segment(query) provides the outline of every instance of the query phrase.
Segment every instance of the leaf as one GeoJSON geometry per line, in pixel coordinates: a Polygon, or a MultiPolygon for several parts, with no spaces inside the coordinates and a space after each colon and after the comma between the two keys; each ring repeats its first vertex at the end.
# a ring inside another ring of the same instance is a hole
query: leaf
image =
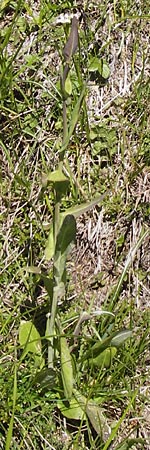
{"type": "Polygon", "coordinates": [[[60,152],[64,152],[68,145],[71,137],[73,133],[77,123],[81,107],[83,99],[85,95],[86,90],[86,86],[83,86],[79,99],[78,99],[76,104],[73,110],[72,115],[70,120],[70,124],[67,137],[66,137],[65,141],[62,146],[60,150],[60,152]]]}
{"type": "Polygon", "coordinates": [[[93,57],[90,62],[89,68],[89,72],[100,72],[98,73],[102,76],[101,77],[107,80],[109,78],[110,74],[110,70],[108,65],[105,60],[97,58],[98,57],[93,57]]]}
{"type": "Polygon", "coordinates": [[[69,95],[73,94],[72,93],[72,85],[69,74],[68,75],[65,81],[65,92],[69,95]]]}
{"type": "MultiPolygon", "coordinates": [[[[60,215],[61,219],[65,218],[67,216],[72,215],[76,218],[77,218],[81,215],[90,210],[96,205],[99,205],[108,193],[108,192],[105,193],[97,197],[89,202],[83,203],[79,205],[74,206],[67,209],[62,213],[60,215]]],[[[53,257],[55,248],[54,246],[53,231],[53,225],[50,225],[50,229],[46,247],[45,252],[45,256],[46,260],[50,260],[53,257]]]]}
{"type": "Polygon", "coordinates": [[[42,347],[41,342],[40,335],[36,328],[32,322],[33,321],[28,321],[22,320],[20,324],[19,331],[19,342],[22,348],[23,346],[24,348],[24,356],[29,352],[33,353],[34,357],[35,360],[38,365],[40,364],[40,365],[44,363],[44,361],[42,357],[42,347]]]}
{"type": "Polygon", "coordinates": [[[114,347],[111,347],[106,349],[95,358],[89,360],[89,364],[91,367],[108,368],[111,366],[112,360],[115,355],[117,351],[118,350],[114,347]]]}
{"type": "Polygon", "coordinates": [[[53,225],[51,225],[50,228],[49,234],[46,247],[45,250],[45,256],[46,260],[50,260],[53,257],[55,248],[54,242],[53,231],[53,225]]]}
{"type": "Polygon", "coordinates": [[[101,75],[103,78],[107,80],[109,78],[110,74],[110,69],[108,65],[105,61],[106,60],[102,60],[102,64],[101,75]]]}
{"type": "Polygon", "coordinates": [[[110,345],[112,338],[114,334],[105,339],[98,341],[86,352],[83,358],[83,360],[94,359],[100,355],[104,350],[110,347],[110,345]]]}
{"type": "Polygon", "coordinates": [[[108,437],[110,434],[110,427],[108,426],[106,417],[104,416],[102,408],[99,407],[94,401],[90,400],[87,399],[87,398],[80,394],[80,392],[75,389],[73,391],[75,397],[79,404],[86,413],[93,427],[97,433],[101,435],[102,439],[105,441],[108,437]]]}
{"type": "Polygon", "coordinates": [[[42,369],[41,371],[37,373],[33,381],[33,384],[36,385],[40,385],[40,388],[49,390],[50,388],[51,390],[55,388],[55,390],[57,386],[56,379],[56,371],[52,368],[45,368],[47,369],[42,369]]]}
{"type": "Polygon", "coordinates": [[[53,294],[53,282],[52,277],[51,279],[49,275],[49,277],[42,273],[41,272],[41,277],[44,283],[44,285],[46,289],[50,299],[52,302],[53,294]]]}
{"type": "Polygon", "coordinates": [[[101,71],[99,70],[101,70],[101,64],[100,60],[96,57],[93,57],[90,62],[89,68],[89,72],[101,71]]]}
{"type": "Polygon", "coordinates": [[[36,266],[25,266],[24,269],[29,273],[40,275],[41,273],[41,268],[36,266]]]}
{"type": "Polygon", "coordinates": [[[82,420],[80,421],[86,420],[86,418],[85,414],[83,410],[76,399],[74,397],[70,399],[69,406],[66,406],[62,400],[58,400],[57,405],[61,412],[66,418],[76,420],[82,420]]]}
{"type": "Polygon", "coordinates": [[[76,218],[88,211],[92,209],[95,205],[99,205],[108,193],[109,192],[106,192],[101,195],[96,197],[92,200],[90,202],[86,202],[79,205],[74,206],[69,208],[65,211],[62,213],[64,217],[69,214],[72,214],[76,218]]]}
{"type": "Polygon", "coordinates": [[[123,343],[126,339],[132,335],[132,334],[131,330],[120,330],[122,331],[111,333],[113,334],[107,337],[107,338],[97,342],[86,352],[83,358],[83,360],[88,359],[94,359],[98,357],[103,351],[111,346],[112,347],[116,347],[116,348],[123,343]],[[121,341],[122,339],[122,343],[121,341]]]}
{"type": "Polygon", "coordinates": [[[59,291],[61,287],[61,291],[60,293],[62,297],[62,283],[65,283],[66,269],[66,259],[71,247],[71,244],[75,241],[76,231],[76,223],[75,219],[73,215],[67,215],[63,220],[63,222],[60,229],[57,237],[56,244],[54,259],[54,271],[56,284],[59,289],[59,291]]]}
{"type": "Polygon", "coordinates": [[[49,172],[46,177],[48,179],[46,180],[53,183],[60,182],[68,181],[68,179],[60,169],[58,169],[52,172],[49,172]]]}
{"type": "Polygon", "coordinates": [[[78,43],[79,39],[78,34],[78,21],[76,17],[74,16],[72,20],[71,29],[69,37],[65,45],[63,52],[64,57],[67,62],[69,62],[71,58],[75,53],[78,47],[78,43]]]}
{"type": "Polygon", "coordinates": [[[116,336],[113,337],[111,341],[111,346],[118,347],[123,344],[126,340],[132,336],[132,331],[130,330],[122,330],[122,331],[117,333],[116,336]]]}
{"type": "Polygon", "coordinates": [[[106,416],[103,413],[103,412],[102,408],[101,408],[93,402],[92,401],[88,401],[86,405],[86,412],[89,419],[93,427],[97,434],[101,436],[101,439],[105,442],[108,438],[110,434],[111,430],[107,422],[106,416]]]}
{"type": "Polygon", "coordinates": [[[63,385],[64,391],[65,396],[68,401],[71,400],[73,388],[73,375],[72,362],[70,353],[67,341],[65,337],[64,336],[60,338],[60,345],[61,365],[61,372],[63,385]]]}
{"type": "Polygon", "coordinates": [[[76,222],[74,216],[70,214],[67,214],[63,220],[63,222],[59,231],[56,242],[56,253],[58,250],[62,254],[67,251],[68,248],[71,243],[75,241],[76,235],[76,222]]]}

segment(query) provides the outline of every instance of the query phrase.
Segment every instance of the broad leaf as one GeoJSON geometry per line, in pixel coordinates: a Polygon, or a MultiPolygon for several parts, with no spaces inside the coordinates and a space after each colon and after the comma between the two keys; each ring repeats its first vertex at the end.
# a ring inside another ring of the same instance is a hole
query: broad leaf
{"type": "Polygon", "coordinates": [[[41,274],[41,270],[40,267],[34,266],[25,266],[25,268],[24,269],[29,273],[40,275],[41,274]]]}
{"type": "Polygon", "coordinates": [[[105,60],[102,60],[102,61],[101,76],[106,80],[109,78],[110,74],[110,69],[108,65],[105,60]]]}
{"type": "Polygon", "coordinates": [[[24,356],[29,352],[33,353],[36,363],[41,365],[44,361],[42,357],[42,347],[41,342],[40,335],[36,328],[32,322],[33,321],[28,321],[22,320],[20,324],[19,331],[19,341],[20,345],[24,348],[24,356]]]}
{"type": "Polygon", "coordinates": [[[55,370],[52,368],[45,368],[47,369],[43,369],[39,372],[37,374],[34,379],[33,384],[35,385],[39,385],[40,388],[43,389],[49,390],[50,389],[52,390],[57,388],[57,379],[55,370]]]}
{"type": "Polygon", "coordinates": [[[110,70],[108,65],[105,60],[97,58],[98,57],[93,57],[90,62],[89,68],[89,72],[100,72],[98,73],[102,76],[101,77],[107,80],[109,78],[110,74],[110,70]]]}
{"type": "Polygon", "coordinates": [[[65,396],[68,401],[71,400],[73,387],[73,373],[72,362],[68,344],[66,339],[65,337],[61,337],[60,340],[60,348],[61,368],[61,372],[63,385],[64,391],[65,396]]]}
{"type": "Polygon", "coordinates": [[[60,182],[68,181],[68,179],[60,169],[58,169],[54,171],[49,173],[50,174],[47,174],[46,178],[48,179],[46,180],[53,183],[60,182]]]}
{"type": "Polygon", "coordinates": [[[101,69],[101,64],[100,60],[96,57],[94,57],[90,60],[89,71],[90,72],[100,71],[101,69]]]}
{"type": "Polygon", "coordinates": [[[56,244],[56,252],[61,252],[61,254],[62,254],[67,251],[68,248],[70,244],[74,242],[76,237],[76,222],[74,216],[68,213],[64,219],[58,234],[56,244]]]}
{"type": "MultiPolygon", "coordinates": [[[[99,205],[103,200],[108,193],[105,193],[88,202],[83,203],[79,205],[74,206],[67,209],[67,210],[60,214],[60,217],[62,221],[66,216],[68,216],[72,215],[76,218],[77,218],[81,215],[92,209],[95,205],[99,205]]],[[[53,226],[51,223],[50,227],[49,234],[45,251],[45,256],[46,260],[50,260],[54,255],[54,245],[53,230],[53,226]]]]}
{"type": "Polygon", "coordinates": [[[66,418],[76,420],[82,420],[80,421],[86,420],[86,416],[83,410],[76,399],[74,397],[70,399],[69,406],[65,404],[64,403],[62,400],[58,400],[57,405],[61,412],[66,418]]]}
{"type": "Polygon", "coordinates": [[[112,347],[116,347],[116,348],[122,344],[127,338],[131,337],[132,333],[131,330],[121,330],[121,331],[113,333],[108,337],[107,338],[97,342],[86,352],[83,358],[83,360],[88,359],[94,359],[98,357],[103,351],[111,346],[112,347]]]}

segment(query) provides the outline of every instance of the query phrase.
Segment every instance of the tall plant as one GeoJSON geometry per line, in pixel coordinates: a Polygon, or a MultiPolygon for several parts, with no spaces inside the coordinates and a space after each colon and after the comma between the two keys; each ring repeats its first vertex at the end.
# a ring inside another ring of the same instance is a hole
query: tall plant
{"type": "MultiPolygon", "coordinates": [[[[37,268],[28,268],[28,270],[37,273],[42,277],[49,296],[49,311],[47,315],[47,320],[45,336],[48,346],[48,362],[47,367],[42,352],[41,338],[32,321],[22,321],[20,325],[19,336],[20,344],[23,348],[22,360],[28,352],[33,354],[37,365],[40,369],[37,374],[34,381],[42,389],[57,390],[57,396],[58,400],[57,405],[61,411],[67,418],[85,420],[88,418],[97,434],[100,434],[103,440],[107,440],[110,430],[102,410],[95,401],[90,398],[91,394],[84,395],[78,388],[79,384],[75,381],[77,373],[83,374],[88,367],[93,375],[96,367],[100,370],[106,369],[110,367],[118,349],[131,335],[131,330],[120,330],[116,333],[111,332],[112,328],[113,313],[99,310],[94,312],[82,312],[72,333],[73,341],[73,345],[69,345],[66,335],[60,322],[59,309],[59,300],[63,301],[66,293],[66,263],[67,257],[76,238],[76,218],[103,200],[105,194],[98,196],[90,202],[86,202],[72,207],[61,213],[62,198],[66,195],[69,184],[69,179],[64,173],[63,167],[66,156],[66,151],[77,124],[82,104],[86,94],[86,83],[82,84],[81,92],[77,101],[72,109],[71,117],[68,121],[68,97],[70,94],[70,80],[69,76],[71,66],[75,52],[77,52],[79,44],[78,23],[76,17],[73,17],[69,36],[64,48],[63,53],[64,58],[60,84],[63,107],[63,133],[62,144],[60,149],[58,167],[47,175],[47,182],[52,184],[54,195],[54,207],[53,222],[51,226],[45,252],[46,259],[53,260],[53,274],[51,278],[43,273],[37,268]],[[74,351],[76,340],[79,342],[78,338],[81,331],[82,323],[90,320],[95,316],[97,317],[103,314],[108,314],[111,318],[110,324],[103,337],[96,335],[95,342],[89,340],[85,353],[82,349],[78,351],[76,356],[74,351]],[[60,370],[58,375],[57,369],[59,360],[60,370]]],[[[115,301],[119,294],[124,275],[123,275],[116,289],[116,294],[115,301]]],[[[132,254],[126,266],[127,269],[132,259],[132,254]]],[[[144,233],[139,241],[145,237],[144,233]]]]}

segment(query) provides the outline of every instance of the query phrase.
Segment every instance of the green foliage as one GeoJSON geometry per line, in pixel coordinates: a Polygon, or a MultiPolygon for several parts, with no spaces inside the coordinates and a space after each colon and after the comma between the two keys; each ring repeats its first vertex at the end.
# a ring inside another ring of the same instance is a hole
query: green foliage
{"type": "Polygon", "coordinates": [[[104,80],[106,80],[108,79],[110,75],[110,71],[109,67],[106,62],[106,61],[102,59],[98,59],[97,57],[94,57],[90,59],[89,68],[88,67],[89,72],[98,72],[104,80]]]}
{"type": "Polygon", "coordinates": [[[33,323],[30,321],[26,321],[22,320],[20,324],[19,331],[19,340],[20,344],[23,349],[23,354],[22,358],[23,358],[27,355],[26,354],[31,352],[32,353],[35,360],[36,365],[40,366],[44,365],[44,360],[42,357],[42,347],[41,342],[40,335],[37,330],[33,323]]]}
{"type": "Polygon", "coordinates": [[[66,338],[63,336],[61,337],[60,338],[60,348],[61,368],[61,373],[64,391],[64,394],[67,401],[70,401],[72,397],[73,385],[73,375],[72,362],[70,353],[66,338]]]}

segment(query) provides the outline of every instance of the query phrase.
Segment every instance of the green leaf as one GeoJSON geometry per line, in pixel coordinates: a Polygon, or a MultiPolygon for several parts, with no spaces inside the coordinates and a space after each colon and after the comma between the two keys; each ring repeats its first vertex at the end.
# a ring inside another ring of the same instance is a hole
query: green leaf
{"type": "MultiPolygon", "coordinates": [[[[109,192],[107,192],[99,196],[89,202],[82,203],[82,204],[71,207],[62,213],[60,215],[61,220],[62,220],[67,216],[73,215],[76,219],[77,218],[81,215],[90,210],[96,205],[99,205],[108,193],[109,192]]],[[[54,251],[55,249],[54,245],[53,232],[53,225],[50,225],[50,229],[46,247],[45,252],[45,256],[46,260],[50,260],[54,255],[54,251]]],[[[74,224],[73,227],[74,229],[74,224]]]]}
{"type": "Polygon", "coordinates": [[[46,289],[48,294],[51,301],[52,303],[53,293],[53,282],[52,277],[51,279],[49,275],[49,277],[42,273],[41,272],[41,277],[44,283],[44,285],[46,289]]]}
{"type": "Polygon", "coordinates": [[[112,347],[116,347],[116,348],[123,343],[126,339],[132,335],[132,334],[131,330],[121,330],[121,331],[113,333],[105,339],[102,340],[95,343],[85,354],[83,358],[83,360],[88,359],[92,359],[92,360],[98,357],[104,350],[109,348],[110,346],[112,347]]]}
{"type": "Polygon", "coordinates": [[[65,92],[70,96],[72,93],[72,82],[71,82],[69,74],[68,75],[65,81],[65,92]]]}
{"type": "Polygon", "coordinates": [[[111,346],[118,347],[123,344],[126,340],[132,336],[132,331],[130,330],[122,330],[122,331],[117,333],[116,336],[113,337],[111,341],[111,346]]]}
{"type": "Polygon", "coordinates": [[[90,400],[87,399],[87,398],[80,394],[80,392],[75,389],[74,388],[73,392],[76,399],[81,407],[86,413],[92,425],[96,432],[100,435],[104,442],[107,439],[110,434],[110,428],[108,425],[106,417],[104,416],[102,408],[99,407],[94,401],[90,400]]]}
{"type": "Polygon", "coordinates": [[[57,237],[56,244],[54,259],[54,264],[55,280],[58,288],[62,290],[62,286],[60,284],[65,283],[66,269],[66,259],[71,247],[71,244],[75,241],[76,231],[76,223],[75,219],[73,215],[67,215],[64,219],[60,229],[57,237]]]}
{"type": "Polygon", "coordinates": [[[53,225],[51,225],[50,228],[49,234],[46,247],[45,250],[45,256],[46,260],[51,260],[52,256],[53,258],[55,247],[54,243],[53,230],[53,225]]]}
{"type": "Polygon", "coordinates": [[[60,345],[61,365],[61,372],[63,385],[64,391],[65,396],[68,401],[71,400],[73,388],[73,373],[72,362],[68,344],[66,339],[65,337],[61,337],[60,340],[60,345]]]}
{"type": "Polygon", "coordinates": [[[95,367],[104,368],[102,367],[109,368],[111,366],[112,360],[115,355],[117,351],[118,350],[114,347],[111,347],[106,349],[95,358],[89,360],[89,362],[90,366],[95,367]]]}
{"type": "Polygon", "coordinates": [[[29,273],[40,275],[41,273],[41,268],[36,266],[25,266],[24,269],[29,273]]]}
{"type": "Polygon", "coordinates": [[[71,243],[75,241],[76,235],[76,222],[74,216],[70,214],[67,214],[64,219],[58,234],[56,244],[56,252],[61,252],[61,254],[62,254],[67,251],[68,248],[71,243]]]}
{"type": "Polygon", "coordinates": [[[103,78],[107,80],[109,78],[110,74],[110,69],[108,65],[105,60],[102,60],[102,64],[101,73],[100,73],[103,78]]]}
{"type": "Polygon", "coordinates": [[[67,136],[64,143],[63,144],[60,150],[60,152],[64,152],[66,149],[69,143],[71,137],[73,133],[77,123],[81,107],[86,90],[86,86],[85,85],[82,89],[80,96],[73,110],[72,115],[70,121],[70,123],[67,136]]]}
{"type": "Polygon", "coordinates": [[[52,368],[45,368],[47,369],[43,369],[37,373],[34,379],[33,384],[36,385],[40,385],[40,388],[49,390],[49,389],[53,390],[55,387],[55,390],[57,386],[56,371],[52,368]]]}
{"type": "Polygon", "coordinates": [[[108,65],[105,60],[97,58],[98,57],[93,57],[90,62],[89,68],[89,72],[100,72],[98,73],[102,76],[101,77],[107,80],[109,78],[110,74],[110,70],[108,65]]]}
{"type": "Polygon", "coordinates": [[[82,420],[80,421],[86,420],[86,416],[83,410],[76,399],[73,397],[72,397],[69,403],[69,407],[68,405],[66,406],[62,400],[58,400],[57,405],[61,412],[66,418],[76,420],[82,420]]]}
{"type": "Polygon", "coordinates": [[[107,422],[106,416],[103,413],[103,412],[102,408],[101,408],[93,402],[92,401],[88,401],[86,405],[86,412],[89,419],[94,429],[99,436],[101,436],[101,438],[104,442],[108,439],[111,430],[107,422]]]}
{"type": "Polygon", "coordinates": [[[101,65],[100,60],[96,57],[94,57],[90,60],[89,71],[90,72],[100,71],[101,69],[101,65]]]}
{"type": "Polygon", "coordinates": [[[36,328],[32,322],[33,321],[28,321],[22,320],[20,324],[19,331],[19,342],[22,348],[23,347],[24,347],[24,351],[23,355],[25,356],[28,352],[33,353],[34,357],[35,360],[38,365],[40,365],[45,362],[44,361],[42,357],[42,347],[41,342],[40,335],[36,328]]]}
{"type": "Polygon", "coordinates": [[[53,183],[60,182],[68,181],[68,179],[60,169],[58,169],[54,171],[47,174],[46,178],[48,179],[46,180],[53,183]]]}
{"type": "Polygon", "coordinates": [[[110,347],[112,338],[114,334],[105,339],[98,341],[86,352],[83,358],[83,360],[94,359],[98,357],[104,350],[110,347]]]}
{"type": "Polygon", "coordinates": [[[76,218],[88,211],[92,209],[95,205],[99,205],[108,193],[109,192],[107,192],[103,194],[94,198],[94,199],[88,202],[83,203],[79,205],[74,206],[69,208],[65,211],[62,213],[63,217],[64,217],[69,214],[71,214],[76,218]]]}

